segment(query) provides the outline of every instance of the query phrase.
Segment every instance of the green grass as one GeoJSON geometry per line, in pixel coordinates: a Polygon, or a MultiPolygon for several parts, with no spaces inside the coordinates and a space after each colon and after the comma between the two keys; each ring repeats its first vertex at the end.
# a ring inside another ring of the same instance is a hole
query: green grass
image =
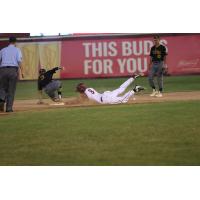
{"type": "MultiPolygon", "coordinates": [[[[82,80],[84,79],[76,80],[64,80],[62,81],[63,85],[63,91],[64,97],[68,97],[77,96],[77,93],[75,92],[75,88],[77,84],[81,82],[84,82],[90,87],[96,88],[95,89],[100,92],[103,92],[107,90],[112,90],[117,88],[128,78],[112,78],[110,79],[88,79],[82,80]]],[[[171,76],[169,77],[164,77],[164,91],[167,92],[188,91],[200,90],[200,76],[171,76]]],[[[19,82],[17,86],[16,97],[16,99],[36,99],[37,97],[37,82],[35,81],[31,81],[29,82],[19,82]]],[[[142,77],[144,78],[139,78],[136,82],[137,84],[141,84],[147,88],[146,93],[150,93],[151,91],[150,86],[149,88],[147,77],[142,77]]]]}
{"type": "Polygon", "coordinates": [[[182,102],[126,105],[106,106],[60,109],[37,112],[30,112],[16,113],[9,115],[0,118],[0,165],[200,165],[200,128],[199,124],[200,114],[200,101],[191,101],[189,102],[182,102]]]}

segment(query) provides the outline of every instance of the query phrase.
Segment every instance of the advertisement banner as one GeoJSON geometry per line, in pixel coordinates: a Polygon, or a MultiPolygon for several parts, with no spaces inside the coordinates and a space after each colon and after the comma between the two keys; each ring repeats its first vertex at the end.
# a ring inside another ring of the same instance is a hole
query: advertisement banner
{"type": "MultiPolygon", "coordinates": [[[[85,78],[108,77],[128,76],[134,73],[138,73],[142,72],[147,75],[148,71],[148,67],[150,50],[153,45],[153,39],[150,37],[141,37],[137,38],[130,38],[108,39],[84,40],[62,41],[61,48],[61,65],[66,68],[61,73],[61,78],[85,78]]],[[[197,74],[200,73],[200,35],[189,35],[187,36],[166,36],[161,38],[161,42],[167,49],[168,54],[167,61],[168,68],[171,75],[197,74]]]]}

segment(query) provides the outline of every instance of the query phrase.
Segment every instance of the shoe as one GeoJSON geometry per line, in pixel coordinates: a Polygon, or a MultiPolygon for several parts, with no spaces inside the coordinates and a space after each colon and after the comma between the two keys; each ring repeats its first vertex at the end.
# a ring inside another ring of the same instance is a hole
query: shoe
{"type": "Polygon", "coordinates": [[[61,102],[62,100],[58,98],[53,98],[52,100],[55,102],[61,102]]]}
{"type": "Polygon", "coordinates": [[[135,92],[139,92],[145,89],[144,87],[136,85],[134,89],[132,90],[135,92]]]}
{"type": "Polygon", "coordinates": [[[59,93],[58,97],[61,101],[62,97],[59,93]]]}
{"type": "Polygon", "coordinates": [[[154,95],[157,97],[162,97],[163,96],[161,92],[160,91],[156,93],[158,94],[154,95]]]}
{"type": "Polygon", "coordinates": [[[13,112],[13,110],[6,110],[6,112],[9,112],[7,113],[12,112],[13,112]]]}
{"type": "Polygon", "coordinates": [[[153,91],[150,95],[152,97],[156,96],[158,94],[158,90],[157,92],[154,88],[153,91]]]}

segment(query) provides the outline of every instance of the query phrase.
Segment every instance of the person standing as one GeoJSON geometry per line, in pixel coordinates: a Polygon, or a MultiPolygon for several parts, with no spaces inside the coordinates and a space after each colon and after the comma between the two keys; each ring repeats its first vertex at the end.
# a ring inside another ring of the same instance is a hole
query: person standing
{"type": "Polygon", "coordinates": [[[6,103],[6,112],[13,112],[13,107],[14,99],[16,88],[18,77],[18,73],[20,69],[22,77],[23,79],[22,60],[22,54],[19,48],[16,47],[16,45],[17,39],[14,37],[10,37],[9,40],[9,45],[1,50],[0,53],[0,111],[4,112],[4,108],[6,103]]]}
{"type": "Polygon", "coordinates": [[[151,49],[150,54],[149,73],[148,77],[149,81],[149,84],[153,90],[153,92],[149,96],[162,97],[163,87],[163,74],[166,69],[167,71],[166,58],[167,54],[166,49],[166,47],[160,44],[160,39],[159,35],[155,35],[153,39],[154,39],[154,45],[151,49]],[[154,81],[154,77],[157,76],[158,90],[156,90],[156,87],[154,81]]]}

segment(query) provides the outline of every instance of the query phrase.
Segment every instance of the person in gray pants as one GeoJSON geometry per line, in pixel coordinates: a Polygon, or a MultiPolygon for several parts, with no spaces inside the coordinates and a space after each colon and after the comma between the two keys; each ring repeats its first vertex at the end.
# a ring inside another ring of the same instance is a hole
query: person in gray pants
{"type": "Polygon", "coordinates": [[[23,79],[22,64],[22,54],[19,48],[16,47],[16,41],[17,41],[15,37],[10,37],[9,40],[9,45],[1,50],[0,53],[0,112],[4,112],[4,108],[6,103],[6,112],[13,112],[13,105],[16,88],[18,77],[18,71],[21,70],[22,77],[23,79]]]}
{"type": "Polygon", "coordinates": [[[47,71],[43,68],[42,67],[39,71],[38,84],[38,91],[39,99],[38,104],[43,104],[42,97],[42,91],[43,91],[50,97],[52,101],[57,102],[63,103],[62,102],[62,85],[61,81],[57,80],[53,80],[53,76],[56,71],[62,69],[61,67],[56,67],[52,69],[47,71]]]}
{"type": "Polygon", "coordinates": [[[151,48],[150,55],[149,72],[148,78],[149,82],[149,84],[151,87],[153,91],[149,96],[162,97],[163,85],[163,74],[166,69],[167,71],[166,59],[166,55],[167,55],[166,51],[166,47],[160,44],[160,38],[157,34],[155,37],[154,35],[154,43],[155,45],[151,48]],[[154,81],[154,77],[157,76],[158,89],[157,91],[154,81]]]}

